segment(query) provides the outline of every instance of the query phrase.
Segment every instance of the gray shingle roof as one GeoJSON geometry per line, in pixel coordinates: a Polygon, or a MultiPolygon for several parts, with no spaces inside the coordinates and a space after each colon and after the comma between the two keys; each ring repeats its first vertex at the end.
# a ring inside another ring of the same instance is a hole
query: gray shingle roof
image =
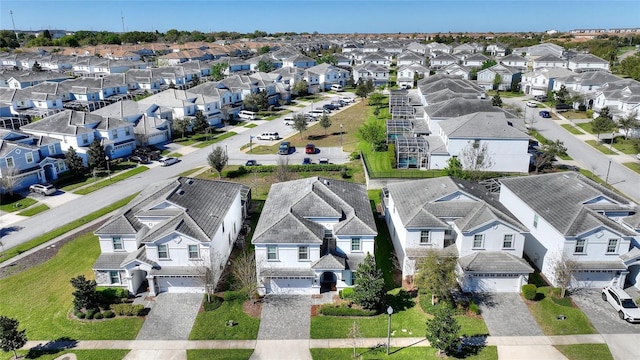
{"type": "Polygon", "coordinates": [[[448,119],[440,123],[441,129],[446,133],[449,138],[491,139],[528,139],[529,135],[509,124],[512,120],[507,118],[504,112],[479,112],[448,119]]]}
{"type": "Polygon", "coordinates": [[[266,277],[284,277],[293,276],[304,277],[315,278],[316,275],[313,269],[307,268],[279,268],[275,267],[273,268],[264,268],[260,269],[260,275],[266,277]]]}
{"type": "Polygon", "coordinates": [[[315,270],[344,270],[346,266],[346,262],[345,258],[337,256],[333,254],[327,254],[311,264],[311,268],[315,270]]]}
{"type": "Polygon", "coordinates": [[[93,267],[93,269],[100,270],[120,270],[122,262],[126,259],[129,253],[124,252],[122,253],[101,253],[98,258],[93,267]]]}
{"type": "Polygon", "coordinates": [[[508,273],[525,274],[532,273],[534,270],[525,260],[505,252],[475,252],[475,253],[459,258],[458,263],[465,272],[490,273],[508,273]]]}

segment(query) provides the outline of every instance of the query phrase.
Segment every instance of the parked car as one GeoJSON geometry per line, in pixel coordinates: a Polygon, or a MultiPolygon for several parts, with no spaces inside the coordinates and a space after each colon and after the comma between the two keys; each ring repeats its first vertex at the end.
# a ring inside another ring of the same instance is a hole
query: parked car
{"type": "Polygon", "coordinates": [[[331,86],[331,90],[341,92],[339,91],[343,91],[343,89],[342,85],[338,84],[332,84],[331,86]]]}
{"type": "Polygon", "coordinates": [[[532,108],[536,108],[538,104],[536,101],[529,100],[531,101],[527,101],[526,106],[532,108]]]}
{"type": "Polygon", "coordinates": [[[246,161],[245,166],[257,166],[259,165],[256,160],[247,160],[247,163],[246,161]]]}
{"type": "Polygon", "coordinates": [[[159,161],[161,164],[161,166],[169,166],[179,162],[180,160],[177,158],[172,157],[169,157],[161,159],[159,161]]]}
{"type": "Polygon", "coordinates": [[[555,105],[556,112],[557,110],[558,112],[572,110],[573,108],[573,106],[569,104],[559,103],[555,105]]]}
{"type": "Polygon", "coordinates": [[[256,120],[257,118],[257,113],[252,111],[245,110],[241,110],[238,114],[238,116],[240,119],[251,120],[256,120]]]}
{"type": "Polygon", "coordinates": [[[326,158],[320,158],[318,164],[329,164],[329,160],[326,158]]]}
{"type": "Polygon", "coordinates": [[[302,162],[302,165],[308,165],[313,164],[311,158],[304,158],[302,162]]]}
{"type": "Polygon", "coordinates": [[[47,196],[45,195],[50,195],[54,194],[57,190],[52,184],[47,183],[43,183],[41,184],[33,184],[29,186],[29,191],[34,193],[38,193],[47,196]]]}
{"type": "Polygon", "coordinates": [[[325,104],[324,106],[323,104],[323,109],[328,111],[332,111],[340,109],[335,105],[331,104],[325,104]]]}
{"type": "Polygon", "coordinates": [[[257,139],[260,140],[279,140],[280,138],[279,133],[277,132],[266,132],[268,133],[263,133],[257,136],[257,139]]]}
{"type": "Polygon", "coordinates": [[[551,115],[549,111],[545,110],[539,112],[540,117],[545,118],[551,118],[551,115]]]}
{"type": "Polygon", "coordinates": [[[355,101],[353,98],[346,96],[344,96],[339,99],[348,103],[351,103],[355,101]]]}
{"type": "Polygon", "coordinates": [[[633,298],[622,289],[618,287],[607,287],[602,288],[602,294],[601,294],[603,301],[607,301],[618,313],[620,319],[630,322],[640,322],[640,310],[633,300],[633,298]]]}
{"type": "Polygon", "coordinates": [[[285,125],[290,126],[294,123],[293,117],[285,117],[283,121],[285,125]]]}
{"type": "Polygon", "coordinates": [[[315,154],[317,150],[314,144],[307,144],[305,148],[305,153],[308,154],[315,154]]]}
{"type": "Polygon", "coordinates": [[[128,160],[131,162],[134,162],[140,164],[145,164],[149,163],[149,161],[147,157],[143,155],[132,155],[134,156],[130,156],[128,160]]]}
{"type": "Polygon", "coordinates": [[[534,96],[534,98],[536,101],[543,102],[547,101],[548,99],[546,95],[538,95],[534,96]]]}
{"type": "Polygon", "coordinates": [[[283,142],[279,145],[278,154],[284,155],[288,155],[290,151],[290,143],[285,141],[286,142],[283,142]]]}

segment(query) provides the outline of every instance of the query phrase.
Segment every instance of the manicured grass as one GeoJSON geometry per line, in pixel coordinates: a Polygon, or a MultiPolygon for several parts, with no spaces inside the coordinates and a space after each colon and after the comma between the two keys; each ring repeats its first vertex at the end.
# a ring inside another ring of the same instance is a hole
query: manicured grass
{"type": "Polygon", "coordinates": [[[253,349],[192,349],[187,351],[187,360],[208,360],[212,359],[221,360],[248,360],[251,356],[253,352],[253,349]]]}
{"type": "Polygon", "coordinates": [[[612,186],[608,185],[605,181],[591,172],[591,171],[584,169],[581,168],[579,171],[581,174],[598,183],[599,184],[604,186],[612,190],[616,190],[612,186]]]}
{"type": "Polygon", "coordinates": [[[49,209],[49,207],[45,204],[41,204],[34,206],[30,207],[27,209],[18,213],[17,215],[24,216],[33,216],[49,209]]]}
{"type": "Polygon", "coordinates": [[[573,345],[555,345],[554,347],[557,349],[570,360],[613,360],[613,357],[607,345],[605,344],[575,344],[573,345]]]}
{"type": "Polygon", "coordinates": [[[578,128],[572,125],[568,124],[562,124],[561,126],[572,134],[578,135],[582,135],[585,133],[578,128]]]}
{"type": "Polygon", "coordinates": [[[22,210],[38,202],[31,198],[23,197],[15,193],[13,197],[6,195],[2,195],[2,200],[0,204],[0,210],[6,212],[13,212],[22,210]]]}
{"type": "Polygon", "coordinates": [[[561,299],[569,304],[565,305],[556,303],[550,294],[550,287],[541,287],[537,289],[539,296],[545,296],[542,300],[530,302],[526,302],[532,314],[545,335],[562,335],[585,334],[592,334],[597,332],[582,311],[571,303],[569,298],[561,299]],[[557,318],[561,315],[566,315],[566,320],[560,320],[557,318]]]}
{"type": "Polygon", "coordinates": [[[194,145],[194,147],[199,148],[203,148],[233,136],[238,134],[237,133],[230,131],[232,132],[227,132],[213,139],[205,141],[203,141],[199,143],[194,145]]]}
{"type": "Polygon", "coordinates": [[[181,153],[177,152],[172,152],[174,153],[171,153],[167,155],[166,156],[166,157],[170,157],[179,158],[183,156],[181,153]]]}
{"type": "Polygon", "coordinates": [[[95,191],[99,190],[114,183],[127,179],[143,172],[149,170],[149,168],[145,166],[140,166],[128,171],[120,173],[109,178],[103,180],[82,188],[74,192],[75,194],[84,195],[88,194],[95,191]]]}
{"type": "Polygon", "coordinates": [[[623,165],[634,171],[638,173],[640,173],[640,164],[636,162],[626,162],[628,163],[623,163],[623,165]]]}
{"type": "Polygon", "coordinates": [[[66,233],[83,225],[115,210],[125,205],[134,198],[138,194],[134,194],[105,207],[76,220],[66,224],[49,232],[28,241],[20,245],[3,252],[0,256],[0,262],[5,261],[15,256],[66,233]]]}
{"type": "Polygon", "coordinates": [[[585,142],[598,150],[606,155],[615,155],[618,153],[608,150],[611,148],[607,145],[604,145],[600,143],[596,140],[586,140],[585,142]]]}
{"type": "MultiPolygon", "coordinates": [[[[99,350],[40,350],[18,351],[19,356],[27,359],[52,360],[67,354],[75,354],[78,360],[122,360],[131,350],[119,349],[101,349],[99,350]]],[[[13,352],[10,353],[1,353],[2,357],[0,359],[13,359],[13,352]]]]}
{"type": "MultiPolygon", "coordinates": [[[[356,353],[361,356],[357,359],[391,359],[404,360],[427,359],[437,359],[436,353],[436,349],[429,347],[422,347],[390,348],[390,353],[387,357],[385,345],[376,349],[362,348],[356,348],[356,353]]],[[[353,348],[312,348],[310,350],[313,360],[319,360],[352,359],[353,352],[353,348]]],[[[476,354],[453,356],[450,358],[462,358],[470,360],[498,360],[497,346],[488,346],[483,348],[476,354]]]]}
{"type": "Polygon", "coordinates": [[[634,155],[638,153],[638,151],[635,146],[635,141],[638,141],[636,140],[626,140],[623,138],[615,138],[613,146],[615,149],[626,154],[634,155]]]}
{"type": "MultiPolygon", "coordinates": [[[[394,251],[393,248],[385,221],[382,219],[375,217],[376,224],[378,235],[376,236],[374,253],[375,253],[376,264],[378,268],[382,270],[386,288],[391,289],[401,286],[401,277],[395,277],[396,270],[391,259],[394,251]]],[[[380,200],[378,200],[376,204],[380,202],[380,200]]]]}
{"type": "Polygon", "coordinates": [[[244,127],[249,128],[253,128],[259,126],[254,123],[250,123],[246,125],[244,125],[244,127]]]}
{"type": "Polygon", "coordinates": [[[578,124],[576,125],[585,131],[585,132],[590,134],[594,134],[591,122],[587,122],[578,124]]]}
{"type": "Polygon", "coordinates": [[[587,116],[585,111],[570,110],[562,113],[562,116],[566,118],[567,119],[574,119],[572,120],[581,119],[589,119],[587,116]]]}
{"type": "MultiPolygon", "coordinates": [[[[524,94],[520,92],[502,91],[499,92],[501,98],[509,98],[520,97],[524,96],[524,94]]],[[[492,97],[498,92],[494,90],[490,90],[488,91],[487,92],[487,97],[492,97]]],[[[522,101],[526,101],[529,99],[526,99],[522,101]]]]}
{"type": "Polygon", "coordinates": [[[187,177],[188,176],[198,171],[199,171],[204,167],[197,167],[183,172],[178,175],[179,176],[187,177]]]}
{"type": "Polygon", "coordinates": [[[260,320],[247,315],[243,310],[243,301],[232,301],[230,302],[224,302],[218,309],[211,311],[199,313],[196,319],[189,338],[191,340],[252,340],[257,338],[260,320]],[[229,320],[233,320],[238,324],[230,328],[224,324],[229,320]]]}
{"type": "Polygon", "coordinates": [[[85,234],[62,246],[57,255],[50,260],[20,273],[0,280],[0,300],[3,315],[18,319],[27,332],[27,338],[35,340],[50,340],[64,337],[80,340],[134,339],[143,323],[143,317],[119,317],[112,319],[97,321],[85,321],[73,320],[68,316],[73,306],[73,289],[70,283],[71,278],[82,274],[92,280],[94,275],[91,269],[101,251],[97,238],[92,234],[85,234]]]}

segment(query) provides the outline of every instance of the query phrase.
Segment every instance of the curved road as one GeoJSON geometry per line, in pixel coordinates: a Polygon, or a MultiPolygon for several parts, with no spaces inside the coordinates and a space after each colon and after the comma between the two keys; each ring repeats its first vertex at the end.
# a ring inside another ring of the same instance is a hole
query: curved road
{"type": "MultiPolygon", "coordinates": [[[[181,173],[196,167],[208,166],[206,158],[211,148],[201,148],[181,156],[181,161],[169,167],[152,166],[149,170],[127,179],[86,195],[78,197],[53,207],[45,212],[8,225],[4,223],[0,216],[0,226],[3,232],[2,241],[5,249],[10,249],[31,239],[91,213],[134,193],[141,191],[149,184],[174,177],[181,173]]],[[[249,142],[249,136],[256,136],[263,132],[279,132],[283,138],[298,133],[289,126],[284,125],[282,117],[264,123],[254,128],[237,127],[237,130],[243,132],[215,144],[227,148],[229,155],[229,164],[244,164],[249,157],[255,159],[264,164],[276,164],[279,155],[247,155],[238,149],[249,142]]],[[[322,148],[319,154],[310,156],[313,158],[328,157],[332,163],[343,163],[349,161],[349,154],[344,153],[338,148],[322,148]]],[[[305,149],[296,149],[295,153],[288,156],[291,165],[301,163],[303,157],[310,157],[302,153],[305,149]]],[[[310,111],[312,106],[317,109],[330,102],[330,98],[302,108],[295,108],[296,113],[310,111]]],[[[263,141],[254,140],[254,145],[268,143],[263,141]]]]}

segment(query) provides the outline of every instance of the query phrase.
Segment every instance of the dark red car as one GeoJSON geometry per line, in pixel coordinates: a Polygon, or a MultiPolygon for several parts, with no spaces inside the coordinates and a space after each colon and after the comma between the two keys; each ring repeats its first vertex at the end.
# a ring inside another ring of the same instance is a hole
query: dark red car
{"type": "Polygon", "coordinates": [[[307,144],[305,149],[305,153],[308,154],[315,154],[316,152],[316,148],[314,144],[307,144]]]}

